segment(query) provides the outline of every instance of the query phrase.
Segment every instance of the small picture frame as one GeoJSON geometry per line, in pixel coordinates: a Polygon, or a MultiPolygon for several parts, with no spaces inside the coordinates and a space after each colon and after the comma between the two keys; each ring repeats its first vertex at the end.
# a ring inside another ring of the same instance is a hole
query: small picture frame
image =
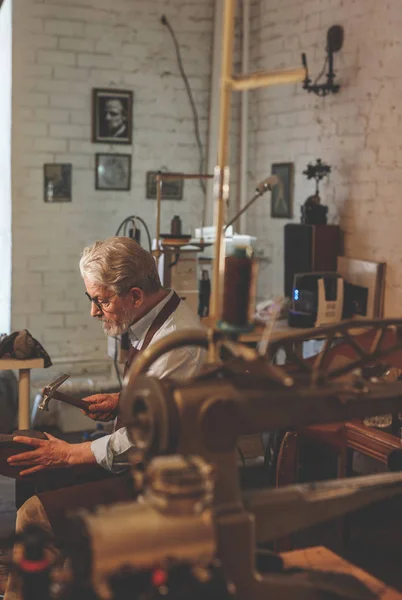
{"type": "Polygon", "coordinates": [[[72,202],[72,165],[70,164],[46,163],[48,164],[44,164],[44,203],[57,203],[72,202]]]}
{"type": "Polygon", "coordinates": [[[293,215],[293,204],[294,182],[294,163],[274,163],[271,168],[271,173],[278,176],[282,184],[281,186],[275,185],[272,190],[271,195],[271,217],[274,218],[290,219],[293,215]]]}
{"type": "Polygon", "coordinates": [[[129,90],[105,89],[95,88],[92,91],[92,143],[99,143],[124,144],[132,145],[133,115],[133,92],[129,90]]]}
{"type": "Polygon", "coordinates": [[[95,176],[95,190],[127,191],[131,189],[131,155],[127,154],[96,153],[95,176]]]}
{"type": "MultiPolygon", "coordinates": [[[[162,191],[161,200],[182,200],[183,196],[184,178],[178,178],[176,179],[171,179],[162,181],[162,191]]],[[[161,173],[158,171],[148,171],[146,174],[146,199],[156,199],[157,195],[157,189],[156,176],[161,173]]],[[[169,176],[181,175],[182,174],[168,172],[169,176]]]]}

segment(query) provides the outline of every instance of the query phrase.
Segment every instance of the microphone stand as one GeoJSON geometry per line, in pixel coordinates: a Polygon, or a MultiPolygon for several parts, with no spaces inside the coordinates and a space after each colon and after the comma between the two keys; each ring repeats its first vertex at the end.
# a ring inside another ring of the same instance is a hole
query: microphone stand
{"type": "Polygon", "coordinates": [[[266,193],[267,191],[271,191],[273,186],[279,183],[279,181],[275,182],[266,180],[259,184],[256,188],[256,192],[250,200],[226,225],[224,229],[224,232],[245,212],[246,212],[251,205],[260,197],[266,193]]]}

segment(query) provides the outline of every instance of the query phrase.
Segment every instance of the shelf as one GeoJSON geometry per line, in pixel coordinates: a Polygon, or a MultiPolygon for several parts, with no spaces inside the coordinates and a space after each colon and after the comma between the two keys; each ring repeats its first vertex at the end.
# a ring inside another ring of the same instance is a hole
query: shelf
{"type": "Polygon", "coordinates": [[[11,358],[2,358],[0,361],[0,370],[14,370],[29,369],[44,368],[44,358],[38,358],[22,360],[11,358]]]}

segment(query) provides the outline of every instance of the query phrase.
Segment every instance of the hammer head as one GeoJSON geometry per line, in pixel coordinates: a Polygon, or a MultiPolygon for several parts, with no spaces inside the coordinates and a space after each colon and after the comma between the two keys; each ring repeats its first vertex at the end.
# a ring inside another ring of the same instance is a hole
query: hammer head
{"type": "Polygon", "coordinates": [[[51,399],[54,393],[60,385],[66,381],[69,377],[71,376],[67,374],[63,374],[55,380],[43,388],[42,393],[42,399],[38,405],[38,408],[45,411],[49,410],[48,406],[51,399]]]}

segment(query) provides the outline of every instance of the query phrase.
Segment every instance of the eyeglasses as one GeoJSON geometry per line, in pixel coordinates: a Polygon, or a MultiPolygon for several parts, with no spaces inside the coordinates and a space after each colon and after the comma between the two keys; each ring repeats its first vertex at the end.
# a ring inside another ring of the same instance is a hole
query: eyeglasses
{"type": "Polygon", "coordinates": [[[110,304],[110,300],[114,297],[118,295],[117,294],[113,294],[112,296],[107,299],[103,300],[100,300],[96,297],[91,297],[86,291],[85,294],[88,299],[89,299],[90,303],[92,303],[102,312],[107,312],[107,310],[110,304]]]}

